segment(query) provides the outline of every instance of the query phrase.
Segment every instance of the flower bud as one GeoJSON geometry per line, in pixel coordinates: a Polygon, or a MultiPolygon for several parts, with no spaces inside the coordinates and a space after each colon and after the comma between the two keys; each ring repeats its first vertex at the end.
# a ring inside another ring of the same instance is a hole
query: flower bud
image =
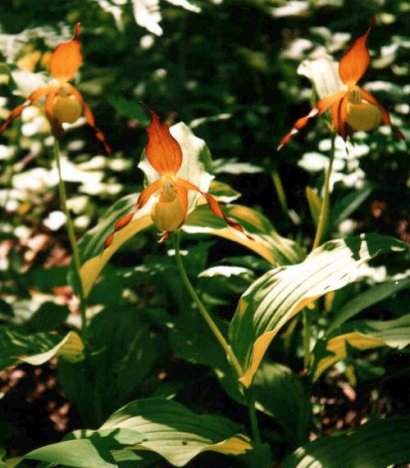
{"type": "Polygon", "coordinates": [[[176,191],[175,186],[171,183],[165,183],[157,203],[152,207],[151,216],[154,224],[159,231],[175,231],[183,224],[186,215],[186,211],[176,191]]]}
{"type": "Polygon", "coordinates": [[[68,123],[72,123],[76,122],[81,115],[83,110],[82,105],[78,98],[72,94],[60,93],[54,98],[53,107],[53,114],[56,119],[61,123],[65,122],[68,123]]]}

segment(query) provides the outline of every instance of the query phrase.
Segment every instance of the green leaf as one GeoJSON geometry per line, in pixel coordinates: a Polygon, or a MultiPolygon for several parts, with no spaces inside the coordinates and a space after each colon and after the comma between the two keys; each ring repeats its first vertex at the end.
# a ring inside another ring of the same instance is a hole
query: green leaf
{"type": "MultiPolygon", "coordinates": [[[[281,237],[262,214],[252,209],[239,205],[223,206],[226,214],[240,222],[251,235],[253,239],[248,238],[227,226],[223,220],[215,216],[207,206],[199,206],[188,217],[186,223],[182,229],[190,233],[209,233],[236,242],[255,252],[272,264],[286,264],[298,262],[305,256],[304,250],[294,241],[281,237]]],[[[138,195],[125,197],[113,205],[99,225],[84,236],[79,244],[82,262],[81,275],[85,295],[88,296],[101,271],[112,256],[126,241],[139,232],[153,224],[150,214],[151,205],[147,204],[143,209],[136,212],[132,221],[115,235],[113,242],[107,249],[103,250],[103,244],[112,231],[115,223],[120,217],[131,211],[138,195]]]]}
{"type": "Polygon", "coordinates": [[[279,425],[287,444],[294,448],[306,442],[308,438],[311,422],[311,409],[308,395],[304,389],[301,380],[288,368],[280,364],[264,362],[259,368],[254,380],[253,384],[256,400],[256,408],[273,417],[278,425],[279,425]]]}
{"type": "Polygon", "coordinates": [[[356,280],[356,276],[361,266],[381,251],[406,251],[409,247],[404,243],[389,237],[370,234],[347,240],[332,240],[317,248],[300,264],[275,268],[262,276],[242,295],[230,326],[230,338],[233,349],[245,373],[240,380],[245,386],[249,387],[269,345],[281,328],[301,310],[326,293],[339,289],[356,280]]]}
{"type": "Polygon", "coordinates": [[[328,437],[322,437],[299,448],[291,455],[287,457],[281,466],[285,468],[318,468],[322,467],[329,468],[384,468],[388,466],[405,464],[410,462],[410,417],[393,417],[382,420],[374,420],[344,435],[328,437]]]}
{"type": "Polygon", "coordinates": [[[108,429],[95,431],[87,430],[80,430],[68,435],[64,441],[39,448],[30,452],[23,457],[26,459],[31,459],[56,464],[66,465],[74,467],[91,468],[113,468],[118,466],[111,452],[124,446],[129,446],[134,445],[144,440],[145,435],[134,430],[126,429],[108,429]]]}
{"type": "Polygon", "coordinates": [[[238,455],[244,453],[252,448],[249,440],[246,436],[239,434],[239,427],[227,419],[219,416],[203,415],[197,415],[178,403],[160,398],[150,398],[132,402],[114,413],[99,429],[111,429],[126,428],[143,432],[147,439],[132,447],[136,450],[147,450],[155,452],[163,457],[174,466],[183,466],[196,456],[205,451],[211,451],[229,455],[238,455]]]}
{"type": "Polygon", "coordinates": [[[119,310],[116,306],[109,306],[93,318],[89,326],[88,333],[90,349],[93,350],[82,364],[71,364],[67,362],[60,362],[58,366],[58,376],[67,396],[74,405],[79,413],[84,424],[95,427],[102,423],[108,415],[131,399],[131,395],[144,383],[161,350],[161,345],[157,336],[150,331],[148,325],[141,320],[141,311],[133,307],[122,306],[119,310]]]}
{"type": "Polygon", "coordinates": [[[331,218],[331,222],[333,226],[337,226],[348,217],[366,200],[373,190],[373,186],[367,182],[360,190],[355,190],[347,195],[336,203],[334,205],[332,209],[331,218]]]}
{"type": "Polygon", "coordinates": [[[112,232],[116,221],[133,209],[138,198],[138,194],[126,196],[114,204],[108,211],[100,223],[83,237],[79,243],[79,247],[82,266],[80,272],[81,279],[85,296],[89,295],[93,286],[102,270],[114,253],[127,241],[134,235],[153,224],[150,214],[150,205],[147,204],[143,209],[136,212],[132,221],[125,227],[116,234],[112,243],[108,248],[104,249],[104,243],[107,238],[112,232]]]}
{"type": "Polygon", "coordinates": [[[311,372],[313,375],[313,380],[317,380],[323,372],[338,361],[346,359],[350,348],[355,348],[359,350],[363,350],[386,346],[394,348],[401,349],[410,344],[410,314],[407,314],[400,318],[388,321],[358,321],[347,324],[340,329],[341,333],[326,340],[322,340],[317,343],[312,354],[312,364],[311,372]]]}
{"type": "Polygon", "coordinates": [[[335,317],[329,325],[327,331],[327,335],[348,320],[367,308],[410,286],[410,278],[403,278],[394,281],[390,281],[377,285],[366,291],[356,296],[350,301],[348,302],[335,312],[335,317]]]}
{"type": "Polygon", "coordinates": [[[247,238],[237,231],[227,227],[225,222],[221,219],[217,217],[205,206],[198,207],[194,212],[189,215],[182,230],[189,233],[204,233],[216,235],[240,244],[253,251],[272,264],[289,264],[301,261],[305,255],[305,251],[295,242],[280,236],[265,216],[253,209],[240,205],[231,205],[222,207],[225,213],[239,222],[253,238],[251,239],[247,238]]]}
{"type": "Polygon", "coordinates": [[[25,362],[34,365],[40,365],[54,357],[60,356],[70,361],[75,362],[83,359],[83,352],[84,346],[78,334],[72,331],[67,334],[63,339],[58,335],[54,335],[42,332],[29,334],[23,333],[14,329],[3,327],[0,330],[0,370],[20,362],[25,362]]]}
{"type": "Polygon", "coordinates": [[[306,195],[311,215],[315,225],[317,227],[319,221],[319,217],[322,204],[322,201],[318,194],[311,187],[307,186],[306,189],[306,195]]]}

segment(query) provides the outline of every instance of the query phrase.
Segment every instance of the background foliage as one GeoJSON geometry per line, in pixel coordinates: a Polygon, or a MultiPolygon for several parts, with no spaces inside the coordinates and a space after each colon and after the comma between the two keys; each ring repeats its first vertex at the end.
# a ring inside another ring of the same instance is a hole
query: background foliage
{"type": "MultiPolygon", "coordinates": [[[[81,21],[84,62],[75,82],[92,109],[114,152],[106,157],[89,129],[82,122],[67,131],[63,141],[63,170],[78,237],[83,237],[119,198],[140,192],[144,175],[137,167],[146,139],[147,114],[137,101],[145,101],[170,124],[183,121],[208,144],[213,160],[213,171],[218,181],[230,185],[243,195],[238,202],[266,216],[263,235],[274,232],[271,249],[284,252],[284,237],[289,239],[293,258],[284,255],[279,264],[297,263],[310,248],[315,228],[305,190],[307,186],[320,193],[330,145],[329,130],[319,118],[278,154],[275,147],[297,117],[306,114],[314,97],[309,81],[296,72],[301,62],[326,51],[338,60],[352,39],[363,33],[373,14],[379,22],[369,39],[372,63],[362,82],[385,105],[409,142],[409,112],[410,7],[405,0],[327,0],[293,1],[269,0],[89,0],[36,2],[19,0],[2,0],[0,7],[0,120],[7,119],[8,111],[22,101],[30,81],[25,72],[44,73],[49,53],[57,44],[71,37],[74,23],[81,21]],[[276,175],[280,176],[287,199],[281,199],[276,175]]],[[[84,359],[80,343],[69,347],[60,340],[80,324],[76,300],[66,282],[71,256],[60,208],[49,126],[39,107],[31,107],[0,138],[0,282],[0,352],[2,396],[0,400],[0,444],[10,456],[21,455],[51,442],[87,444],[91,436],[65,435],[80,427],[102,431],[113,412],[136,399],[156,398],[165,406],[171,396],[194,412],[223,415],[239,425],[224,431],[226,438],[245,431],[247,412],[227,360],[188,302],[176,274],[170,244],[157,245],[154,229],[139,232],[117,252],[90,294],[91,321],[88,338],[93,352],[84,359]],[[52,348],[60,359],[42,364],[41,354],[52,348]],[[11,368],[23,355],[43,365],[35,368],[23,363],[11,368]]],[[[409,305],[408,253],[378,257],[359,281],[327,294],[311,309],[315,355],[314,380],[300,377],[303,366],[302,320],[290,321],[273,344],[254,382],[264,439],[272,445],[274,460],[281,460],[314,437],[357,427],[374,416],[408,416],[408,351],[404,349],[409,323],[402,319],[409,305]],[[362,313],[352,331],[368,332],[388,346],[365,346],[345,339],[338,365],[325,372],[326,341],[352,332],[347,321],[362,313]],[[382,330],[371,321],[383,321],[382,330]]],[[[410,242],[409,158],[406,142],[395,140],[390,131],[382,128],[370,133],[357,133],[346,148],[338,141],[332,185],[332,214],[328,237],[344,237],[372,231],[410,242]]],[[[188,274],[223,330],[227,331],[240,296],[259,276],[272,274],[271,264],[240,245],[203,234],[183,236],[188,274]]],[[[197,462],[214,466],[227,461],[221,453],[200,454],[197,462]]],[[[285,461],[289,467],[303,462],[303,453],[316,453],[313,443],[306,452],[297,451],[285,461]]],[[[121,434],[130,444],[145,444],[134,426],[134,434],[121,434]]],[[[359,441],[369,433],[385,430],[376,424],[354,434],[359,441]]],[[[399,434],[407,434],[409,424],[399,418],[393,420],[399,434]]],[[[99,433],[104,447],[113,447],[111,435],[99,433]]],[[[126,462],[120,449],[110,463],[126,462]]],[[[149,466],[153,457],[129,460],[149,466]]],[[[345,454],[345,439],[340,438],[339,454],[345,454]]],[[[212,437],[197,443],[208,445],[219,440],[212,437]]],[[[409,460],[386,458],[386,464],[409,460]]]]}

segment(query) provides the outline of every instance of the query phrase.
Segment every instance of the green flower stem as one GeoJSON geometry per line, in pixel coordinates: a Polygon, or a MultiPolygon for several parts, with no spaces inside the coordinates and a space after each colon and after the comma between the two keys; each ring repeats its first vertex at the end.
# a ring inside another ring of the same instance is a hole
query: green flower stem
{"type": "MultiPolygon", "coordinates": [[[[203,304],[192,285],[188,277],[182,261],[180,250],[180,231],[176,231],[174,234],[174,242],[176,265],[182,281],[190,296],[198,308],[200,313],[223,349],[227,355],[236,373],[239,379],[244,373],[242,368],[231,347],[221,332],[208,311],[203,304]]],[[[248,411],[251,424],[251,428],[254,440],[258,443],[260,442],[260,436],[255,406],[255,402],[252,389],[247,389],[248,411]]]]}
{"type": "MultiPolygon", "coordinates": [[[[328,222],[330,202],[330,179],[332,171],[335,153],[335,143],[337,135],[334,133],[331,139],[331,145],[329,157],[329,164],[325,176],[323,191],[323,195],[318,224],[312,250],[313,250],[320,246],[322,240],[325,234],[328,222]]],[[[305,309],[303,312],[304,338],[304,368],[308,369],[310,358],[310,347],[311,327],[311,323],[309,315],[309,311],[305,309]]]]}
{"type": "Polygon", "coordinates": [[[197,306],[200,313],[223,349],[229,357],[230,361],[233,366],[238,377],[243,376],[243,370],[230,346],[207,310],[201,301],[191,283],[186,273],[182,260],[180,252],[180,231],[175,231],[174,236],[174,242],[176,265],[182,281],[186,289],[194,302],[197,306]]]}
{"type": "Polygon", "coordinates": [[[55,137],[54,142],[54,156],[56,161],[59,179],[58,183],[61,208],[66,216],[66,225],[69,241],[71,246],[75,271],[79,287],[80,312],[81,316],[81,330],[83,339],[86,344],[87,341],[87,330],[86,307],[86,302],[83,290],[80,274],[81,265],[79,253],[72,220],[69,211],[67,204],[67,198],[64,181],[62,177],[61,165],[60,148],[58,140],[55,137]]]}
{"type": "Polygon", "coordinates": [[[323,197],[319,216],[319,220],[314,241],[312,249],[313,250],[318,247],[321,243],[323,237],[327,226],[329,214],[329,201],[330,197],[329,190],[329,186],[330,178],[332,171],[335,153],[335,148],[336,134],[333,134],[331,141],[331,146],[329,158],[329,163],[328,168],[326,172],[325,177],[323,192],[323,197]]]}

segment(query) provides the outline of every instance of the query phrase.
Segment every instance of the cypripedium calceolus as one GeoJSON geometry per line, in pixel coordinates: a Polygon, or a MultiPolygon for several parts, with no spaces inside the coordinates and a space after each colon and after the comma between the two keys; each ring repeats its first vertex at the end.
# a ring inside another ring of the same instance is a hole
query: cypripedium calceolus
{"type": "Polygon", "coordinates": [[[51,56],[49,64],[49,71],[52,79],[47,86],[34,90],[26,100],[26,101],[12,110],[10,116],[0,127],[0,133],[4,131],[15,118],[19,117],[24,109],[28,106],[34,104],[43,98],[45,99],[44,106],[46,115],[51,125],[53,135],[57,138],[61,138],[64,133],[62,123],[75,123],[83,114],[89,126],[93,128],[96,137],[103,145],[106,152],[111,154],[111,150],[105,139],[104,134],[96,127],[94,117],[92,112],[80,93],[74,86],[69,83],[73,78],[79,69],[82,63],[81,45],[78,38],[80,33],[80,23],[77,23],[74,30],[74,36],[70,41],[60,44],[55,48],[51,56]]]}
{"type": "MultiPolygon", "coordinates": [[[[361,131],[367,131],[375,129],[382,122],[392,128],[391,120],[387,110],[379,104],[375,98],[357,84],[366,71],[370,62],[370,56],[367,44],[368,37],[375,24],[375,19],[373,18],[369,27],[365,34],[356,39],[339,61],[338,72],[344,88],[318,101],[309,114],[297,120],[292,129],[281,141],[277,149],[280,150],[291,138],[295,134],[305,126],[311,118],[318,116],[330,109],[331,118],[336,132],[345,140],[356,130],[361,131]]],[[[399,130],[393,129],[397,138],[405,138],[399,130]]]]}
{"type": "Polygon", "coordinates": [[[225,220],[228,225],[245,235],[242,226],[234,220],[225,216],[217,200],[211,195],[203,191],[197,186],[185,179],[177,177],[183,161],[183,154],[179,142],[171,135],[169,127],[161,121],[156,113],[149,109],[151,117],[151,123],[147,128],[148,140],[145,151],[146,157],[149,163],[160,177],[147,186],[140,194],[134,210],[120,218],[115,224],[113,233],[105,240],[105,249],[110,246],[114,238],[115,233],[130,223],[136,211],[144,207],[153,195],[157,193],[157,199],[151,210],[152,221],[161,234],[160,243],[168,238],[170,232],[178,230],[184,223],[188,212],[188,191],[194,191],[204,197],[210,208],[215,215],[225,220]]]}

